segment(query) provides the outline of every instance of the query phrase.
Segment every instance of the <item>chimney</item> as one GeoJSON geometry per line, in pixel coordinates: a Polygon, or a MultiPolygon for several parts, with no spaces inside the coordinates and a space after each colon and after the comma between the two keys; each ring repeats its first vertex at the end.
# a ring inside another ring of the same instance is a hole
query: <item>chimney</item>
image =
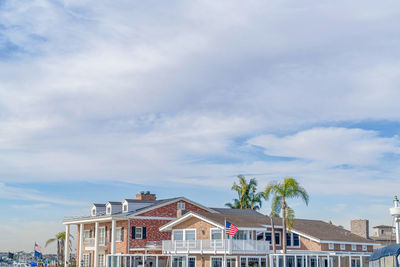
{"type": "Polygon", "coordinates": [[[351,231],[352,233],[367,239],[369,239],[369,221],[365,219],[358,219],[354,220],[351,220],[351,231]]]}
{"type": "Polygon", "coordinates": [[[145,192],[143,191],[141,192],[140,193],[136,195],[136,199],[139,200],[150,200],[154,201],[156,200],[156,196],[155,194],[151,194],[150,191],[145,192]]]}

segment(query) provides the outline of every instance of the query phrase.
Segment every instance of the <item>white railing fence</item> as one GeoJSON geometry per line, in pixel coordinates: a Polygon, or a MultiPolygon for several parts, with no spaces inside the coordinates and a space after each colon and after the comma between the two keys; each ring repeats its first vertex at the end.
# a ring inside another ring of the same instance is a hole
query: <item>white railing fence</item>
{"type": "Polygon", "coordinates": [[[167,240],[162,242],[162,251],[165,253],[178,253],[197,252],[204,253],[202,252],[235,253],[263,253],[265,254],[269,252],[269,247],[270,245],[268,241],[248,240],[234,240],[228,239],[230,240],[177,240],[173,241],[171,240],[167,240]]]}

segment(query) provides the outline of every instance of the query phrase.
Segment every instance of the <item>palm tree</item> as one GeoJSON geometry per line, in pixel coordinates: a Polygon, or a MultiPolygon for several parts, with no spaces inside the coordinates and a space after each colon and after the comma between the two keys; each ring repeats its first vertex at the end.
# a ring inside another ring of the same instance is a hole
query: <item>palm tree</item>
{"type": "Polygon", "coordinates": [[[226,203],[225,206],[235,209],[252,209],[257,210],[261,208],[262,203],[263,193],[261,192],[257,193],[257,182],[255,178],[250,179],[248,183],[244,176],[238,175],[239,183],[234,182],[234,183],[231,189],[237,192],[238,198],[233,199],[233,203],[226,203]]]}
{"type": "Polygon", "coordinates": [[[266,200],[272,199],[272,212],[279,214],[282,212],[283,240],[282,238],[283,248],[283,252],[285,255],[287,251],[286,236],[286,229],[288,228],[289,232],[293,226],[294,220],[294,210],[287,205],[287,199],[299,198],[305,202],[307,206],[309,201],[309,196],[305,189],[293,178],[285,178],[282,183],[275,181],[270,182],[265,189],[264,196],[266,200]]]}
{"type": "MultiPolygon", "coordinates": [[[[57,242],[57,256],[58,264],[64,262],[64,252],[65,242],[66,232],[61,232],[57,234],[56,235],[56,236],[46,241],[45,246],[46,247],[50,244],[54,242],[57,242]]],[[[69,238],[73,238],[73,237],[70,233],[69,238]]],[[[71,242],[69,242],[70,247],[71,246],[71,242]]],[[[70,248],[71,250],[71,247],[70,248]]]]}

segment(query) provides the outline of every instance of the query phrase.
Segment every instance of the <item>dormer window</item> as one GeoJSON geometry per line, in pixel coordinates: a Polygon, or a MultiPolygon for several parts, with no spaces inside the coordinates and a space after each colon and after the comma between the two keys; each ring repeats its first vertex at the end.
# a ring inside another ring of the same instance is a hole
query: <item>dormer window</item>
{"type": "Polygon", "coordinates": [[[127,212],[128,210],[128,206],[129,205],[125,204],[123,206],[123,212],[127,212]]]}
{"type": "Polygon", "coordinates": [[[111,214],[111,207],[107,207],[107,214],[111,214]]]}
{"type": "Polygon", "coordinates": [[[92,210],[92,216],[96,216],[96,209],[94,207],[92,210]]]}
{"type": "Polygon", "coordinates": [[[180,210],[185,210],[185,203],[181,202],[180,202],[178,203],[177,204],[177,209],[180,210]]]}

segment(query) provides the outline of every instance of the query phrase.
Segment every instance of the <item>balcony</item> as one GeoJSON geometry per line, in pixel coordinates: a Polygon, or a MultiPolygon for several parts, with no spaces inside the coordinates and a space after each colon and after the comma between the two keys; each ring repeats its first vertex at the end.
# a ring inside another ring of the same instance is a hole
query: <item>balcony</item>
{"type": "MultiPolygon", "coordinates": [[[[84,238],[83,241],[84,246],[86,250],[95,250],[95,238],[84,238]]],[[[99,240],[98,247],[100,249],[106,249],[107,247],[107,242],[104,241],[106,240],[99,240]]]]}
{"type": "Polygon", "coordinates": [[[270,245],[268,241],[246,240],[230,240],[196,240],[174,241],[168,240],[166,241],[162,241],[162,249],[163,253],[173,254],[192,253],[196,253],[229,254],[265,254],[269,253],[269,249],[270,245]]]}

